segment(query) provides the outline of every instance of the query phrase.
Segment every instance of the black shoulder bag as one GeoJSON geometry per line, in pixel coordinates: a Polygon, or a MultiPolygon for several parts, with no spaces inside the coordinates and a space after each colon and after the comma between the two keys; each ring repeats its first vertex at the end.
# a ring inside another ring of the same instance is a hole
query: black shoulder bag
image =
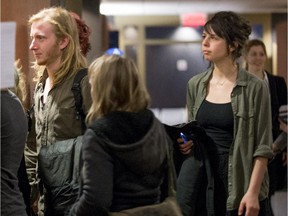
{"type": "MultiPolygon", "coordinates": [[[[38,158],[38,166],[40,177],[45,189],[45,211],[45,215],[54,215],[63,214],[76,200],[80,183],[81,156],[82,140],[82,135],[76,138],[60,141],[58,141],[48,146],[41,146],[38,158]]],[[[71,89],[74,95],[77,114],[76,118],[81,120],[82,134],[83,134],[86,128],[85,123],[85,115],[81,105],[83,100],[81,92],[81,81],[87,74],[87,68],[78,71],[74,79],[73,85],[71,89]]]]}

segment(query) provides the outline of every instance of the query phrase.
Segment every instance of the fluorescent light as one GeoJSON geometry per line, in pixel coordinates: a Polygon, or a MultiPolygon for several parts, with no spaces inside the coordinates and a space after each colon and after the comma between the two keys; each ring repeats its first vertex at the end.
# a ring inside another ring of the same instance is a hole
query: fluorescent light
{"type": "Polygon", "coordinates": [[[146,3],[148,2],[120,2],[122,3],[116,2],[101,2],[100,7],[100,13],[107,16],[112,15],[124,15],[122,16],[129,15],[173,15],[178,14],[178,7],[179,3],[152,2],[146,3]]]}
{"type": "Polygon", "coordinates": [[[124,2],[120,3],[114,2],[102,2],[100,5],[100,12],[101,14],[109,16],[110,15],[142,15],[144,10],[141,2],[124,2]]]}
{"type": "Polygon", "coordinates": [[[266,12],[270,13],[275,12],[283,12],[287,13],[287,6],[278,6],[274,2],[279,2],[284,0],[262,0],[260,5],[257,1],[257,7],[255,7],[254,1],[250,1],[246,0],[246,2],[239,1],[223,0],[216,3],[210,0],[206,1],[202,1],[198,0],[190,2],[188,1],[173,1],[169,2],[157,1],[136,1],[138,0],[130,1],[114,1],[101,1],[100,6],[100,13],[104,15],[111,16],[123,16],[132,15],[136,16],[155,15],[180,15],[184,13],[198,12],[203,13],[214,13],[218,11],[225,10],[231,10],[236,12],[247,13],[255,13],[266,12]]]}
{"type": "Polygon", "coordinates": [[[116,1],[108,2],[105,1],[100,3],[100,13],[104,15],[111,16],[115,15],[122,16],[132,15],[137,16],[154,15],[156,16],[161,15],[165,16],[166,15],[179,15],[185,13],[190,13],[191,11],[204,12],[211,12],[217,8],[221,11],[221,5],[218,4],[215,8],[215,2],[192,2],[194,3],[188,2],[163,2],[157,1],[153,2],[139,1],[133,1],[135,2],[130,1],[114,2],[116,1]]]}

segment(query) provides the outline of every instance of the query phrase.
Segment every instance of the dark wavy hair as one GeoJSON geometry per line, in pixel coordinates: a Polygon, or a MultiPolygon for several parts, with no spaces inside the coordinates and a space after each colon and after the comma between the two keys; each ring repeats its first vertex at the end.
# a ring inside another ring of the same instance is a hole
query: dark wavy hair
{"type": "Polygon", "coordinates": [[[236,13],[229,11],[222,11],[217,13],[209,20],[207,22],[204,26],[204,30],[210,34],[213,30],[214,31],[216,35],[222,38],[226,41],[227,45],[227,52],[229,52],[229,47],[234,47],[235,49],[233,53],[232,54],[233,61],[234,61],[241,56],[242,52],[242,50],[251,33],[251,26],[250,26],[248,21],[242,17],[238,16],[236,13]]]}

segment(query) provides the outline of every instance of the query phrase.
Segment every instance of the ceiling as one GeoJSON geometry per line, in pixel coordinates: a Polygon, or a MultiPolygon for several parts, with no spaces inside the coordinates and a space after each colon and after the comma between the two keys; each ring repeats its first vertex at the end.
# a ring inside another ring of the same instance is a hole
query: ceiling
{"type": "Polygon", "coordinates": [[[108,16],[135,15],[143,16],[148,15],[180,15],[186,13],[200,12],[203,13],[214,13],[218,11],[229,10],[233,11],[237,13],[287,13],[287,0],[102,0],[100,4],[100,13],[108,16]]]}

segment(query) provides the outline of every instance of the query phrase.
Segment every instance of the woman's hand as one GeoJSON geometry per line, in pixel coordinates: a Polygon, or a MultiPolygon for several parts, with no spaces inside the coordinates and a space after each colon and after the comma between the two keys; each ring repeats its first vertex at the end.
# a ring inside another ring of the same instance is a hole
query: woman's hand
{"type": "Polygon", "coordinates": [[[247,192],[242,199],[240,203],[239,209],[238,211],[238,215],[253,216],[258,216],[260,208],[259,202],[257,194],[254,194],[250,193],[250,194],[247,192]],[[244,213],[245,211],[245,215],[244,213]]]}
{"type": "Polygon", "coordinates": [[[180,152],[185,155],[189,154],[191,152],[193,144],[193,142],[194,141],[190,140],[185,143],[184,144],[184,140],[182,138],[178,138],[177,141],[179,145],[180,152]]]}

